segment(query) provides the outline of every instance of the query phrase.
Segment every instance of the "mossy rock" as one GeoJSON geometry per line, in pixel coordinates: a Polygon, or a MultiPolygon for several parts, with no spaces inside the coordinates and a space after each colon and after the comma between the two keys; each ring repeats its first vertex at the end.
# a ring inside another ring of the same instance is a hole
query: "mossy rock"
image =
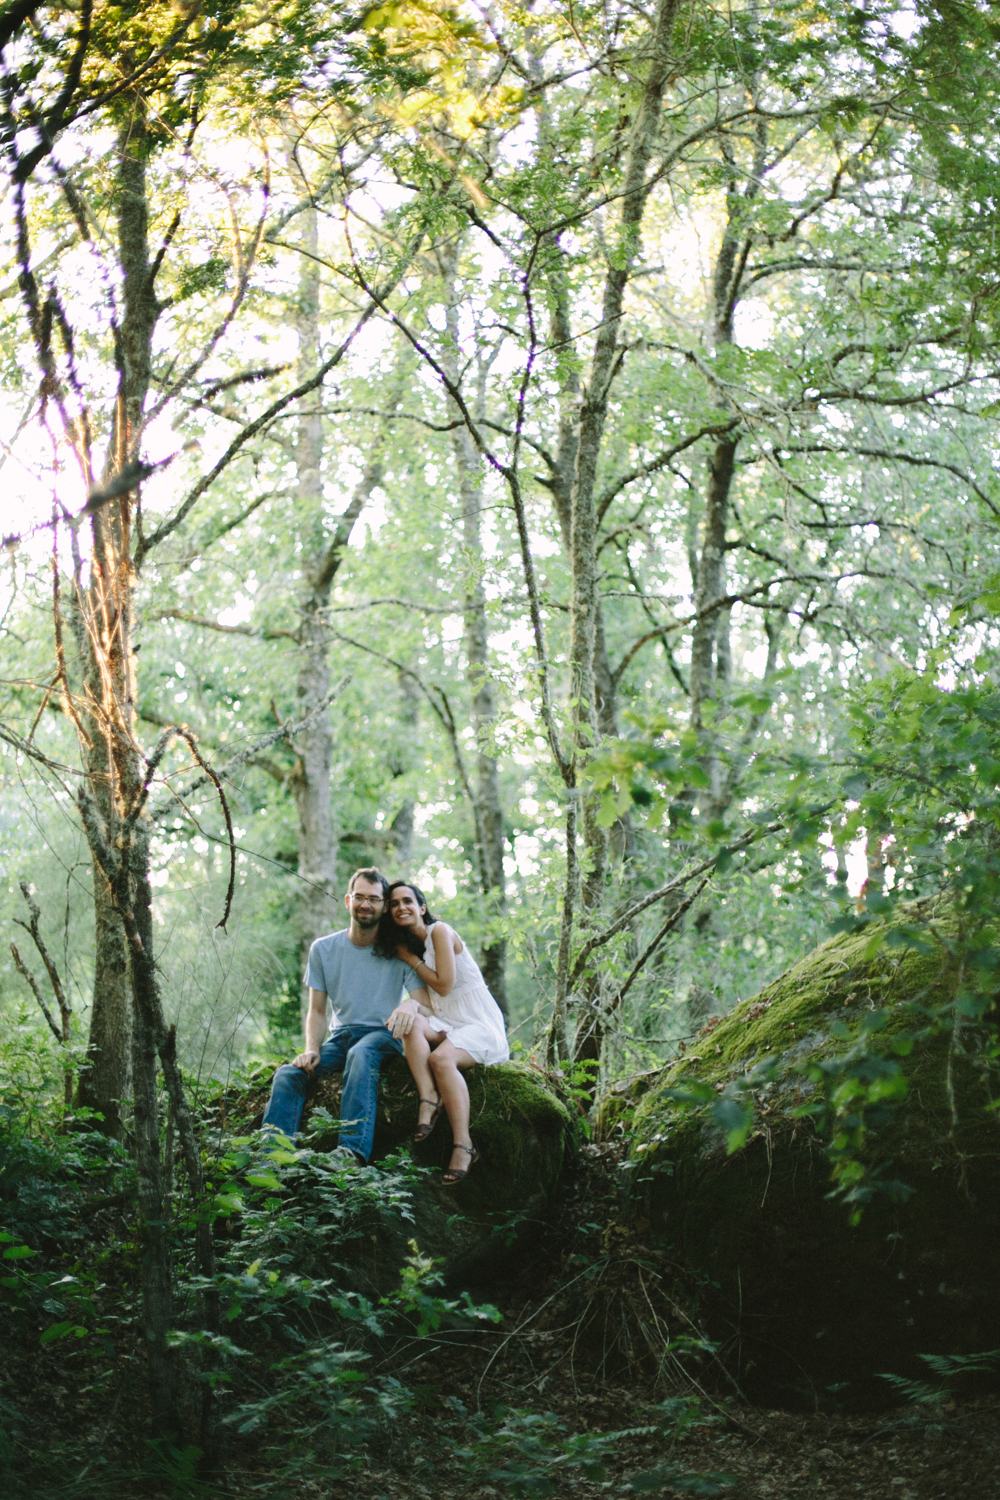
{"type": "MultiPolygon", "coordinates": [[[[441,1171],[451,1158],[452,1138],[446,1115],[440,1117],[431,1136],[419,1144],[412,1142],[418,1114],[418,1093],[404,1059],[394,1059],[381,1069],[373,1158],[375,1165],[402,1149],[410,1152],[416,1164],[427,1169],[413,1193],[412,1218],[383,1219],[373,1230],[363,1256],[374,1267],[398,1269],[409,1252],[409,1240],[416,1240],[422,1252],[444,1261],[447,1284],[487,1292],[517,1271],[535,1233],[543,1227],[547,1208],[578,1141],[579,1115],[557,1093],[541,1069],[516,1061],[466,1072],[471,1108],[470,1129],[480,1156],[464,1181],[448,1188],[441,1184],[441,1171]]],[[[270,1073],[253,1081],[266,1086],[228,1104],[229,1127],[258,1128],[270,1085],[270,1073]]],[[[339,1075],[321,1081],[309,1092],[302,1129],[309,1132],[319,1108],[339,1119],[341,1080],[339,1075]]],[[[308,1144],[321,1150],[337,1145],[337,1130],[313,1129],[308,1144]]]]}
{"type": "MultiPolygon", "coordinates": [[[[747,1392],[772,1402],[878,1404],[893,1398],[883,1373],[927,1378],[919,1354],[965,1354],[1000,1348],[1000,1120],[990,1106],[998,1079],[985,1028],[965,1022],[956,1043],[950,1030],[926,1026],[927,1014],[953,997],[956,976],[947,958],[887,944],[872,955],[872,938],[892,939],[892,929],[873,923],[863,932],[837,936],[699,1035],[688,1054],[658,1074],[623,1117],[650,1232],[658,1244],[671,1247],[700,1289],[704,1321],[747,1392]],[[896,1059],[908,1086],[904,1097],[873,1108],[859,1158],[871,1183],[899,1181],[913,1191],[907,1199],[876,1191],[855,1225],[843,1195],[831,1196],[830,1117],[802,1114],[823,1097],[802,1069],[844,1051],[846,1043],[831,1033],[837,1020],[856,1023],[871,1010],[882,1011],[887,1025],[872,1038],[872,1049],[888,1056],[908,1037],[913,1051],[896,1059]],[[775,1062],[769,1080],[753,1090],[754,1124],[744,1145],[732,1154],[709,1106],[692,1110],[671,1094],[697,1083],[722,1091],[767,1058],[775,1062]]],[[[901,913],[907,919],[932,917],[945,936],[952,925],[947,907],[926,905],[901,913]]]]}

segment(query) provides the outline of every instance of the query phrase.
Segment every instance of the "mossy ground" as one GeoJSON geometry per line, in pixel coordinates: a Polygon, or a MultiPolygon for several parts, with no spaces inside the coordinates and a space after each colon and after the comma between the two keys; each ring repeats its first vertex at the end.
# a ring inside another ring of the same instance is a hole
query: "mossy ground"
{"type": "MultiPolygon", "coordinates": [[[[764,991],[700,1033],[688,1054],[619,1097],[604,1118],[604,1130],[627,1133],[653,1237],[670,1246],[701,1285],[705,1315],[745,1384],[774,1400],[871,1402],[891,1392],[879,1373],[919,1374],[919,1353],[962,1353],[1000,1346],[1000,1128],[990,1104],[997,1080],[985,1032],[967,1023],[956,1041],[950,1029],[929,1028],[927,1013],[951,999],[955,985],[954,966],[943,949],[928,953],[887,945],[872,953],[872,938],[886,931],[871,927],[827,942],[764,991]],[[828,1118],[803,1116],[802,1109],[822,1099],[807,1067],[846,1051],[849,1041],[834,1034],[834,1021],[846,1022],[859,1036],[864,1015],[884,1011],[885,1027],[870,1037],[872,1053],[893,1056],[894,1043],[909,1038],[913,1050],[896,1060],[907,1083],[906,1096],[873,1109],[858,1150],[871,1181],[899,1179],[914,1191],[906,1201],[878,1192],[855,1226],[844,1200],[831,1196],[828,1118]],[[754,1092],[755,1121],[748,1141],[731,1156],[709,1110],[692,1111],[672,1094],[695,1082],[721,1091],[767,1058],[775,1060],[771,1078],[754,1092]]],[[[921,910],[945,927],[949,912],[921,910]]]]}
{"type": "MultiPolygon", "coordinates": [[[[513,1246],[527,1249],[535,1230],[542,1225],[551,1198],[578,1141],[579,1115],[556,1093],[554,1084],[540,1069],[519,1061],[474,1069],[466,1074],[471,1104],[471,1134],[480,1156],[463,1182],[449,1188],[441,1184],[441,1171],[451,1156],[452,1138],[446,1115],[440,1117],[431,1136],[417,1145],[412,1139],[417,1120],[418,1093],[403,1058],[387,1063],[380,1077],[373,1160],[376,1165],[401,1149],[409,1152],[417,1166],[427,1169],[413,1190],[413,1219],[373,1226],[371,1264],[381,1261],[386,1272],[401,1265],[413,1238],[424,1252],[444,1261],[449,1285],[487,1290],[511,1271],[513,1246]]],[[[260,1069],[247,1089],[230,1091],[224,1104],[227,1127],[238,1134],[258,1128],[270,1087],[271,1069],[260,1069]]],[[[337,1145],[337,1128],[317,1129],[317,1110],[339,1118],[341,1081],[338,1075],[318,1083],[309,1096],[303,1118],[303,1132],[312,1131],[309,1145],[322,1150],[337,1145]]]]}

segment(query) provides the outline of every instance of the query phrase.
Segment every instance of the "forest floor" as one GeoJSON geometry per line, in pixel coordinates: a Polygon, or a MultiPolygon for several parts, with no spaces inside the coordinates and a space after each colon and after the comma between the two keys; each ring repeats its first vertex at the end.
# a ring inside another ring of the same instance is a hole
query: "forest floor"
{"type": "MultiPolygon", "coordinates": [[[[142,1355],[134,1334],[136,1303],[134,1236],[129,1205],[111,1200],[87,1215],[88,1256],[102,1267],[94,1295],[118,1353],[103,1361],[97,1343],[68,1337],[39,1347],[37,1330],[7,1321],[0,1377],[0,1488],[6,1473],[25,1500],[207,1500],[226,1494],[277,1500],[592,1500],[645,1493],[676,1500],[688,1495],[727,1495],[733,1500],[1000,1500],[1000,1395],[991,1392],[869,1412],[778,1410],[756,1406],[736,1393],[698,1338],[670,1265],[652,1260],[648,1245],[617,1214],[613,1149],[591,1147],[589,1167],[571,1184],[547,1239],[511,1249],[511,1281],[488,1297],[504,1317],[496,1326],[385,1340],[363,1366],[374,1388],[407,1392],[403,1400],[388,1405],[364,1444],[347,1453],[330,1450],[326,1478],[310,1460],[298,1474],[289,1470],[311,1413],[285,1404],[259,1430],[243,1435],[223,1425],[217,1475],[205,1483],[181,1457],[163,1483],[138,1476],[144,1464],[142,1355]],[[588,1468],[573,1443],[583,1435],[596,1445],[588,1468]],[[16,1473],[18,1451],[27,1456],[32,1476],[16,1473]]],[[[82,1261],[46,1259],[46,1276],[85,1275],[82,1261]]]]}
{"type": "MultiPolygon", "coordinates": [[[[1000,1398],[990,1395],[918,1415],[910,1407],[873,1414],[807,1414],[761,1409],[729,1399],[703,1407],[709,1424],[694,1427],[666,1452],[653,1438],[625,1436],[613,1445],[602,1480],[552,1472],[547,1484],[527,1490],[567,1500],[595,1500],[641,1491],[629,1482],[666,1457],[677,1471],[680,1489],[668,1482],[653,1492],[664,1497],[717,1492],[737,1500],[793,1500],[813,1496],[828,1500],[989,1500],[1000,1495],[1000,1398]],[[719,1489],[698,1477],[718,1475],[719,1489]]],[[[408,1413],[398,1428],[373,1445],[355,1470],[339,1479],[279,1477],[254,1444],[228,1438],[220,1483],[199,1493],[274,1497],[281,1500],[505,1500],[511,1489],[501,1478],[474,1480],[456,1451],[469,1446],[465,1409],[472,1404],[485,1361],[481,1347],[447,1351],[408,1367],[404,1377],[421,1398],[421,1413],[408,1413]]],[[[116,1453],[126,1466],[134,1406],[126,1394],[112,1405],[79,1388],[52,1357],[30,1373],[17,1358],[6,1367],[2,1396],[9,1400],[20,1382],[32,1388],[28,1408],[78,1454],[116,1453]]],[[[492,1383],[488,1405],[533,1406],[557,1418],[567,1433],[631,1431],[656,1422],[654,1394],[634,1385],[574,1383],[568,1374],[551,1380],[533,1400],[504,1380],[492,1383]]],[[[158,1493],[156,1487],[123,1479],[103,1491],[108,1500],[137,1500],[158,1493]]],[[[163,1492],[180,1496],[189,1493],[181,1484],[163,1492]]],[[[66,1494],[85,1493],[69,1483],[66,1494]]]]}
{"type": "MultiPolygon", "coordinates": [[[[719,1425],[689,1434],[673,1453],[689,1471],[725,1475],[732,1483],[719,1492],[733,1500],[792,1500],[815,1496],[830,1500],[990,1500],[1000,1494],[1000,1401],[993,1397],[964,1404],[931,1420],[915,1421],[911,1415],[893,1412],[873,1416],[807,1415],[728,1404],[719,1425]]],[[[439,1457],[432,1479],[408,1473],[406,1465],[375,1466],[333,1485],[304,1484],[298,1494],[332,1500],[498,1500],[502,1492],[492,1484],[469,1485],[460,1470],[439,1457]]],[[[558,1411],[568,1430],[614,1430],[643,1424],[643,1398],[634,1389],[612,1388],[588,1395],[546,1393],[548,1409],[558,1411]]],[[[594,1500],[627,1492],[630,1478],[649,1464],[649,1447],[640,1440],[622,1440],[602,1482],[572,1476],[556,1483],[552,1494],[567,1500],[594,1500]]],[[[697,1483],[679,1490],[667,1485],[655,1493],[668,1496],[698,1493],[697,1483]]],[[[428,1427],[438,1420],[429,1413],[428,1427]]]]}

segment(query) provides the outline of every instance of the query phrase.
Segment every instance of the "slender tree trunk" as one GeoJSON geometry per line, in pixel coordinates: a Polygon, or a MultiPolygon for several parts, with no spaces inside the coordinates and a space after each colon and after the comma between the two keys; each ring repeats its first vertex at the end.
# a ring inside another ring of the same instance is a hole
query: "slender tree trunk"
{"type": "MultiPolygon", "coordinates": [[[[332,540],[328,536],[322,477],[323,439],[320,390],[308,397],[298,419],[295,448],[297,472],[296,500],[305,542],[304,570],[306,587],[299,603],[297,698],[296,711],[299,719],[313,715],[295,740],[296,764],[291,780],[297,806],[300,873],[298,919],[302,970],[312,941],[329,928],[334,912],[337,846],[330,789],[333,737],[329,711],[316,711],[330,693],[329,635],[324,616],[334,582],[355,524],[384,472],[385,427],[378,433],[362,478],[338,521],[332,540]]],[[[315,208],[304,210],[301,244],[303,252],[296,320],[299,340],[298,378],[307,379],[320,363],[321,291],[318,251],[318,218],[315,208]]],[[[391,407],[400,398],[398,391],[388,399],[391,407]]]]}
{"type": "MultiPolygon", "coordinates": [[[[701,731],[706,729],[706,707],[709,702],[719,702],[719,685],[729,680],[729,608],[723,603],[726,593],[726,532],[729,521],[731,495],[740,435],[719,439],[710,458],[701,550],[694,579],[696,622],[693,633],[690,684],[692,726],[701,731]]],[[[742,191],[731,158],[726,163],[733,169],[727,192],[727,220],[714,269],[709,334],[711,345],[717,349],[734,343],[734,317],[750,245],[746,227],[748,210],[759,189],[766,163],[767,129],[765,121],[757,120],[753,168],[742,191]]],[[[708,801],[718,805],[722,790],[722,774],[710,727],[705,767],[711,783],[708,801]]],[[[756,0],[751,0],[750,15],[756,24],[756,0]]],[[[750,97],[756,96],[756,78],[751,78],[750,97]]]]}
{"type": "MultiPolygon", "coordinates": [[[[498,762],[490,751],[497,713],[489,660],[489,630],[482,576],[483,548],[482,532],[483,468],[468,428],[462,423],[452,429],[452,449],[458,476],[462,513],[462,536],[469,569],[464,611],[464,632],[476,751],[473,790],[475,801],[474,812],[480,887],[494,915],[502,919],[506,913],[506,879],[504,869],[505,825],[500,792],[498,762]]],[[[459,337],[456,280],[459,247],[457,243],[443,264],[445,274],[449,345],[446,367],[452,381],[459,382],[459,337]]],[[[480,956],[484,979],[506,1017],[507,1012],[506,971],[506,940],[501,937],[483,945],[480,956]]],[[[487,368],[481,361],[475,406],[477,418],[485,415],[485,391],[487,368]]]]}
{"type": "MultiPolygon", "coordinates": [[[[301,969],[314,938],[329,930],[334,909],[336,850],[331,801],[332,731],[328,712],[314,712],[329,695],[329,640],[321,612],[329,597],[329,587],[310,575],[326,550],[323,528],[324,501],[322,480],[323,428],[319,411],[321,394],[309,397],[297,420],[295,455],[297,475],[295,502],[308,542],[307,576],[310,585],[300,604],[296,715],[299,720],[313,714],[296,739],[297,763],[292,783],[297,809],[299,858],[298,913],[301,969]]],[[[299,344],[297,380],[307,379],[319,365],[320,339],[320,269],[318,259],[318,216],[314,207],[303,212],[302,251],[296,318],[299,344]]]]}
{"type": "MultiPolygon", "coordinates": [[[[473,476],[466,467],[462,469],[463,538],[469,559],[470,578],[465,607],[465,637],[472,702],[472,722],[476,741],[475,786],[478,805],[479,854],[481,885],[496,915],[503,917],[506,912],[506,885],[503,861],[505,832],[497,761],[489,749],[497,715],[488,655],[488,625],[483,588],[478,563],[482,556],[481,520],[482,506],[482,484],[469,482],[473,476]]],[[[481,954],[482,971],[488,986],[506,1016],[507,1012],[506,978],[505,973],[506,939],[500,938],[484,945],[481,954]]],[[[466,428],[455,428],[456,439],[460,434],[471,449],[466,428]]]]}
{"type": "MultiPolygon", "coordinates": [[[[604,631],[599,629],[600,605],[598,590],[598,521],[595,502],[597,472],[612,383],[621,364],[620,328],[629,276],[639,249],[639,236],[647,199],[646,176],[656,146],[662,110],[662,98],[669,74],[670,49],[678,0],[659,0],[651,27],[646,76],[627,152],[617,244],[605,276],[601,318],[579,409],[569,506],[569,549],[572,583],[569,650],[573,753],[578,775],[591,756],[601,731],[595,648],[604,631]]],[[[584,912],[594,912],[602,902],[606,878],[608,833],[598,824],[596,799],[581,797],[585,856],[581,900],[584,912]]],[[[568,850],[569,825],[576,827],[576,816],[567,820],[567,881],[560,951],[560,973],[565,976],[562,960],[567,912],[572,911],[576,900],[567,883],[576,876],[576,852],[568,850]]],[[[555,1051],[565,1046],[565,1013],[568,997],[559,990],[565,979],[558,979],[553,1031],[555,1051]]],[[[588,1029],[588,1050],[600,1057],[604,1031],[597,1015],[588,1029]]],[[[586,997],[591,1014],[598,1001],[599,981],[589,985],[586,997]]],[[[605,652],[604,667],[610,681],[605,652]]]]}
{"type": "MultiPolygon", "coordinates": [[[[413,766],[415,745],[419,732],[419,716],[420,688],[415,676],[409,672],[400,672],[398,682],[400,697],[399,720],[404,732],[405,746],[398,763],[391,766],[394,777],[405,775],[413,766]]],[[[404,796],[395,814],[386,835],[388,843],[394,850],[399,869],[406,874],[410,872],[416,803],[412,796],[404,796]]]]}
{"type": "MultiPolygon", "coordinates": [[[[639,234],[647,200],[646,173],[656,145],[662,110],[662,96],[668,77],[671,41],[678,0],[659,0],[651,32],[647,72],[627,155],[617,247],[605,278],[601,317],[581,406],[571,497],[570,558],[573,579],[570,630],[570,659],[575,749],[585,762],[597,737],[598,723],[594,665],[595,636],[599,604],[597,588],[597,549],[598,527],[594,498],[598,465],[611,388],[620,360],[620,329],[629,274],[639,249],[639,234]]],[[[603,881],[605,835],[597,826],[590,798],[584,808],[585,835],[592,868],[588,876],[591,904],[603,881]]]]}
{"type": "MultiPolygon", "coordinates": [[[[724,672],[719,672],[718,649],[721,623],[728,627],[728,612],[721,603],[726,593],[726,558],[725,537],[738,441],[726,439],[716,444],[710,462],[704,522],[695,591],[696,621],[692,637],[690,683],[692,725],[699,730],[706,728],[706,705],[717,700],[717,685],[724,672]]],[[[718,796],[719,769],[717,756],[710,754],[708,770],[712,784],[712,796],[718,796]]]]}
{"type": "Polygon", "coordinates": [[[173,1363],[167,1337],[172,1324],[172,1275],[160,1150],[160,1115],[157,1088],[157,1054],[155,1030],[148,1008],[143,1005],[141,985],[133,988],[132,1067],[135,1094],[133,1112],[139,1208],[141,1221],[140,1243],[141,1247],[142,1329],[146,1353],[153,1437],[167,1438],[175,1435],[176,1419],[173,1363]]]}

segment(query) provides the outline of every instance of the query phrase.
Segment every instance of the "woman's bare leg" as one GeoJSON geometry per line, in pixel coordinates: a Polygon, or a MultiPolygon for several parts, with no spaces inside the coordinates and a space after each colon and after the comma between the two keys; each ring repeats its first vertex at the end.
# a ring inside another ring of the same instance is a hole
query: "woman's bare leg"
{"type": "Polygon", "coordinates": [[[436,1081],[429,1065],[432,1047],[445,1040],[446,1033],[434,1031],[427,1019],[422,1016],[417,1016],[410,1031],[403,1039],[404,1052],[421,1100],[418,1113],[418,1125],[430,1123],[433,1105],[424,1101],[434,1100],[439,1097],[436,1081]]]}
{"type": "MultiPolygon", "coordinates": [[[[443,1102],[451,1125],[455,1147],[470,1147],[472,1143],[469,1130],[470,1103],[467,1085],[461,1070],[475,1066],[475,1061],[464,1049],[456,1048],[447,1038],[430,1052],[429,1063],[439,1095],[443,1102]]],[[[450,1169],[464,1171],[468,1169],[470,1158],[468,1150],[453,1150],[450,1169]]]]}

